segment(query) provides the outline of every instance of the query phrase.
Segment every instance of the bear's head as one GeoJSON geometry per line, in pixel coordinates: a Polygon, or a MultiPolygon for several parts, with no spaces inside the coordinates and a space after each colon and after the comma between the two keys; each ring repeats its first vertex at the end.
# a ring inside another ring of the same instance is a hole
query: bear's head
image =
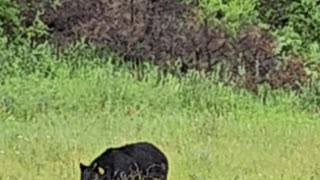
{"type": "Polygon", "coordinates": [[[96,164],[89,166],[83,165],[85,164],[80,163],[80,167],[81,173],[80,178],[81,176],[81,180],[101,180],[105,179],[105,170],[101,167],[96,164]]]}

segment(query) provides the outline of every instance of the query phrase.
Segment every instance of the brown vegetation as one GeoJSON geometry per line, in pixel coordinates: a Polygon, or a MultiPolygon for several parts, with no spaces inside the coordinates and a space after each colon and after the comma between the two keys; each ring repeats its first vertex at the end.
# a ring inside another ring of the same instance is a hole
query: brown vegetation
{"type": "MultiPolygon", "coordinates": [[[[61,45],[65,45],[81,37],[85,37],[87,41],[104,44],[123,57],[128,60],[136,59],[140,60],[147,59],[165,69],[169,69],[180,60],[180,70],[185,73],[190,69],[204,70],[209,73],[219,63],[231,68],[232,80],[244,82],[246,87],[255,90],[258,84],[269,83],[273,88],[281,87],[285,84],[295,86],[297,81],[301,83],[305,80],[304,64],[295,57],[288,61],[288,65],[277,70],[280,60],[272,51],[274,46],[273,39],[269,32],[254,26],[244,26],[237,35],[231,35],[224,27],[208,26],[207,22],[200,19],[194,6],[186,4],[176,0],[75,0],[62,0],[61,6],[54,8],[47,6],[41,18],[48,27],[53,39],[61,45]],[[239,66],[244,68],[243,74],[239,66]]],[[[28,22],[32,15],[24,19],[28,22]]]]}

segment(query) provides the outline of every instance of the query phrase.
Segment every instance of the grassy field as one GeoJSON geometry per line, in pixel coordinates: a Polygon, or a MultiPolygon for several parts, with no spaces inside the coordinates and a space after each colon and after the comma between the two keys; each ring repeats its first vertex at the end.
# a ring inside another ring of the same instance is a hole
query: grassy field
{"type": "Polygon", "coordinates": [[[136,141],[151,141],[160,147],[168,157],[170,165],[169,180],[209,180],[213,179],[226,180],[281,180],[320,179],[320,114],[303,111],[296,103],[301,100],[294,94],[283,91],[268,93],[265,101],[245,91],[212,83],[208,80],[192,77],[186,78],[183,82],[171,76],[158,83],[155,71],[150,71],[142,82],[132,78],[129,72],[124,69],[113,70],[112,66],[101,68],[84,67],[70,73],[69,68],[57,67],[55,78],[46,78],[36,75],[9,77],[0,87],[0,116],[1,120],[0,133],[0,180],[62,180],[79,179],[79,161],[87,164],[108,147],[136,141]]]}

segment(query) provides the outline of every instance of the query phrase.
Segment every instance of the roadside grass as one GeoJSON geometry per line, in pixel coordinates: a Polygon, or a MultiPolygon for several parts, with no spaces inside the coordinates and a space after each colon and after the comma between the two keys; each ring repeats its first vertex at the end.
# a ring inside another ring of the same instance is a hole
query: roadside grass
{"type": "Polygon", "coordinates": [[[0,86],[0,163],[0,180],[56,180],[79,179],[79,162],[89,163],[106,148],[136,141],[151,141],[161,148],[168,157],[170,165],[169,179],[175,180],[232,179],[256,180],[277,179],[293,180],[298,179],[320,179],[320,131],[319,114],[303,111],[297,104],[299,97],[290,92],[276,91],[267,93],[267,97],[264,101],[244,90],[212,83],[207,79],[191,76],[183,80],[168,76],[163,82],[159,82],[155,71],[149,70],[142,81],[133,78],[127,69],[114,69],[111,64],[103,67],[84,66],[72,71],[66,67],[60,66],[55,68],[56,78],[47,78],[34,74],[7,78],[4,84],[0,86]]]}

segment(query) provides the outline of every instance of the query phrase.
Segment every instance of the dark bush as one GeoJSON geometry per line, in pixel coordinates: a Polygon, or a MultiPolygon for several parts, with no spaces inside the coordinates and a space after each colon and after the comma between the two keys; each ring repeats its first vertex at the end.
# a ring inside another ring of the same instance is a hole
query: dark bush
{"type": "MultiPolygon", "coordinates": [[[[211,72],[217,64],[222,64],[232,70],[231,73],[232,80],[236,81],[240,81],[244,80],[251,83],[250,87],[254,87],[258,84],[266,82],[271,83],[267,80],[271,73],[276,72],[277,65],[280,60],[272,52],[274,46],[273,42],[273,38],[268,31],[259,28],[255,26],[243,26],[238,34],[234,36],[224,27],[220,25],[209,26],[206,20],[203,22],[197,13],[197,9],[193,5],[171,0],[155,0],[151,1],[139,0],[119,0],[115,1],[99,0],[62,0],[61,5],[55,8],[51,6],[45,6],[44,14],[41,17],[42,21],[46,24],[53,38],[60,46],[64,46],[82,37],[86,38],[86,41],[105,45],[128,61],[136,60],[140,61],[148,59],[153,63],[165,69],[170,69],[180,63],[180,71],[185,72],[191,69],[203,70],[207,72],[211,72]]],[[[28,16],[24,19],[26,23],[33,16],[28,16]]]]}

